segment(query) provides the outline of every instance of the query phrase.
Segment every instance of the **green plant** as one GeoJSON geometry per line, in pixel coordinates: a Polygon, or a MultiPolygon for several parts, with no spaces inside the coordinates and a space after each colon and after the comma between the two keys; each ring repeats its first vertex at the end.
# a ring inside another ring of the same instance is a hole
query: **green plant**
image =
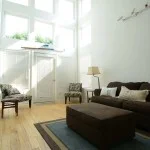
{"type": "Polygon", "coordinates": [[[42,35],[38,35],[35,37],[35,41],[41,43],[49,44],[53,44],[53,42],[51,38],[45,37],[40,36],[42,35]]]}
{"type": "Polygon", "coordinates": [[[28,38],[28,33],[16,33],[10,36],[6,36],[6,37],[14,39],[23,40],[27,40],[28,38]]]}

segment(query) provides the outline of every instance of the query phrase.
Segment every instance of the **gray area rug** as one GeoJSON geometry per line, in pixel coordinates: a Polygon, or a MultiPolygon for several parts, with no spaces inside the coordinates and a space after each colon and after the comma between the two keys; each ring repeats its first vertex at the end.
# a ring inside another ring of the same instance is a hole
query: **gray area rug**
{"type": "MultiPolygon", "coordinates": [[[[67,127],[66,120],[64,119],[60,120],[58,120],[40,123],[35,124],[35,126],[44,139],[50,147],[53,150],[97,150],[98,148],[93,145],[83,138],[78,134],[69,128],[67,127]]],[[[135,139],[121,143],[110,149],[113,150],[150,150],[150,137],[142,135],[143,134],[136,133],[135,139]]]]}

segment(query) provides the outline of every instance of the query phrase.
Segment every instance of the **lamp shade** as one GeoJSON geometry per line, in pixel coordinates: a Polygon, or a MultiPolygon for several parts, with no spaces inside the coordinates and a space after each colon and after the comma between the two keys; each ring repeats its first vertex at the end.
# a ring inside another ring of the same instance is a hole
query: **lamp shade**
{"type": "Polygon", "coordinates": [[[88,71],[87,75],[96,75],[100,74],[99,68],[96,66],[91,66],[93,67],[88,67],[88,71]]]}

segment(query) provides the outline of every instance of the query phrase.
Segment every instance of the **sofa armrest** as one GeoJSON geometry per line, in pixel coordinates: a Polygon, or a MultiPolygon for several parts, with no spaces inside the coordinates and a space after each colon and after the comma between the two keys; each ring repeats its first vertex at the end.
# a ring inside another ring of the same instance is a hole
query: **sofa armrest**
{"type": "Polygon", "coordinates": [[[100,96],[101,90],[102,89],[95,89],[94,92],[95,97],[96,96],[100,96]]]}
{"type": "Polygon", "coordinates": [[[125,100],[123,103],[123,108],[126,109],[139,113],[145,114],[146,115],[150,115],[150,102],[146,102],[132,101],[125,100]]]}

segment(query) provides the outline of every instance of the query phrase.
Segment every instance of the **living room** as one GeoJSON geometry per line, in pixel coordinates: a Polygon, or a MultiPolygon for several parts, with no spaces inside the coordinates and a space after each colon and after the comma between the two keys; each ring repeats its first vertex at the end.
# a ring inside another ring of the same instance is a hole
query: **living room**
{"type": "Polygon", "coordinates": [[[114,0],[42,0],[0,0],[0,76],[1,98],[2,104],[0,108],[2,112],[2,119],[0,119],[0,150],[16,149],[21,150],[76,149],[87,149],[91,150],[96,149],[133,149],[145,150],[150,149],[150,141],[149,128],[150,124],[149,117],[149,95],[150,85],[146,82],[150,82],[149,59],[150,20],[149,16],[150,10],[150,1],[132,0],[114,0]],[[82,124],[80,119],[85,119],[86,123],[94,129],[98,127],[98,132],[103,138],[97,135],[94,130],[87,128],[85,124],[82,124]],[[122,118],[118,121],[110,121],[114,118],[120,118],[116,113],[122,115],[126,114],[127,117],[122,118]],[[110,88],[116,92],[114,98],[104,97],[112,94],[110,88]],[[76,114],[81,113],[82,117],[75,121],[76,114]],[[135,98],[131,98],[135,93],[144,94],[135,98]],[[95,117],[95,120],[90,122],[89,116],[95,117]],[[78,90],[74,93],[69,93],[71,89],[78,90]],[[106,126],[106,129],[100,128],[101,124],[106,126]],[[120,124],[122,120],[127,126],[120,124]],[[129,104],[136,100],[135,105],[129,104]],[[98,141],[93,137],[95,134],[98,139],[98,141]],[[130,102],[123,100],[130,98],[130,102]],[[69,119],[70,114],[75,116],[69,119]],[[126,131],[126,135],[123,134],[122,130],[126,131]],[[112,127],[118,125],[118,129],[112,127]],[[138,116],[132,118],[133,114],[138,116]],[[101,110],[98,114],[96,110],[101,110]],[[132,129],[128,131],[127,127],[132,129]],[[46,133],[44,130],[50,130],[46,133]],[[115,135],[114,136],[112,130],[114,130],[115,135]],[[88,136],[88,130],[91,137],[88,136]],[[76,123],[81,123],[81,126],[76,123]],[[90,103],[88,101],[90,96],[90,103]],[[136,128],[134,125],[136,121],[136,128]],[[104,133],[101,133],[103,129],[104,133]]]}

